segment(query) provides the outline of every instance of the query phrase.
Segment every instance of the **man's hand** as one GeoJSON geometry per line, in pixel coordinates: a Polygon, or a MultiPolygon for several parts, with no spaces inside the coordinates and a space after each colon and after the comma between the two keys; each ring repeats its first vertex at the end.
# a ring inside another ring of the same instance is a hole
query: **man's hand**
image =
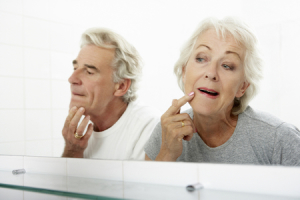
{"type": "Polygon", "coordinates": [[[93,125],[89,124],[86,132],[84,136],[84,132],[85,128],[90,120],[90,116],[85,116],[85,117],[82,121],[78,127],[78,125],[79,121],[83,114],[85,110],[82,106],[79,110],[76,106],[72,108],[71,108],[65,122],[62,132],[63,136],[65,140],[65,148],[62,157],[72,157],[81,158],[83,157],[83,153],[86,148],[88,144],[88,141],[92,133],[93,129],[93,125]],[[78,136],[76,139],[75,136],[76,132],[78,136]]]}
{"type": "Polygon", "coordinates": [[[180,108],[185,104],[193,99],[194,93],[189,94],[184,96],[178,100],[176,99],[173,100],[172,105],[161,117],[162,135],[162,143],[161,148],[156,160],[165,161],[175,161],[181,155],[183,147],[182,144],[182,139],[189,141],[192,137],[195,131],[195,127],[193,121],[187,113],[180,114],[180,108]]]}

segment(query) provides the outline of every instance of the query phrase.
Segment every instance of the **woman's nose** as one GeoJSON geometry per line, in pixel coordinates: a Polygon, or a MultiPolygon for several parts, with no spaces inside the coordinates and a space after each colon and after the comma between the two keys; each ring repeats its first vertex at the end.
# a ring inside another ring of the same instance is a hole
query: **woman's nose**
{"type": "Polygon", "coordinates": [[[209,79],[213,81],[217,81],[218,80],[217,69],[217,63],[210,63],[210,64],[207,69],[206,71],[205,78],[209,79]]]}

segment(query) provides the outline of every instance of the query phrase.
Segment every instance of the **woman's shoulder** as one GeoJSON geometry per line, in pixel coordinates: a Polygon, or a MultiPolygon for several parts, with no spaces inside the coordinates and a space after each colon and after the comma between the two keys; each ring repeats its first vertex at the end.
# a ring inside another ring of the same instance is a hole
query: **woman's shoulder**
{"type": "Polygon", "coordinates": [[[259,123],[264,124],[267,126],[277,127],[284,123],[282,120],[275,116],[266,112],[261,111],[253,109],[252,107],[248,106],[244,112],[239,115],[239,119],[240,119],[248,123],[259,123]]]}
{"type": "Polygon", "coordinates": [[[256,127],[257,126],[262,126],[267,128],[280,129],[291,129],[295,130],[299,132],[298,128],[291,124],[285,122],[279,118],[269,113],[253,109],[252,107],[248,106],[244,112],[239,115],[239,119],[241,119],[242,123],[244,123],[248,125],[256,127]]]}

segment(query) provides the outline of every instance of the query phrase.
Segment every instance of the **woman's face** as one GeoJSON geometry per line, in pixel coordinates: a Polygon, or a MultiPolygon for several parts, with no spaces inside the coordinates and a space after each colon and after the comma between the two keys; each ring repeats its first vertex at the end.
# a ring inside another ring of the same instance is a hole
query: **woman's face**
{"type": "Polygon", "coordinates": [[[195,92],[195,96],[190,104],[195,112],[204,115],[212,115],[224,113],[230,113],[233,103],[235,97],[242,97],[249,85],[245,80],[244,75],[243,64],[245,53],[245,49],[242,45],[238,44],[229,33],[226,38],[218,37],[214,29],[209,29],[199,36],[197,40],[194,48],[186,66],[183,69],[183,81],[186,95],[191,92],[195,92]]]}

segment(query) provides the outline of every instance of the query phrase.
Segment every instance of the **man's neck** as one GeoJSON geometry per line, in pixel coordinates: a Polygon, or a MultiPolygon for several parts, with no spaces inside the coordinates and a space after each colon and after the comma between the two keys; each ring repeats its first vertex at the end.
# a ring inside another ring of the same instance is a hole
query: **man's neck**
{"type": "Polygon", "coordinates": [[[91,121],[93,122],[94,126],[94,131],[99,132],[101,132],[108,129],[114,125],[120,118],[126,110],[128,106],[128,104],[120,100],[120,101],[115,102],[106,107],[106,109],[99,115],[95,116],[91,116],[91,121]]]}

